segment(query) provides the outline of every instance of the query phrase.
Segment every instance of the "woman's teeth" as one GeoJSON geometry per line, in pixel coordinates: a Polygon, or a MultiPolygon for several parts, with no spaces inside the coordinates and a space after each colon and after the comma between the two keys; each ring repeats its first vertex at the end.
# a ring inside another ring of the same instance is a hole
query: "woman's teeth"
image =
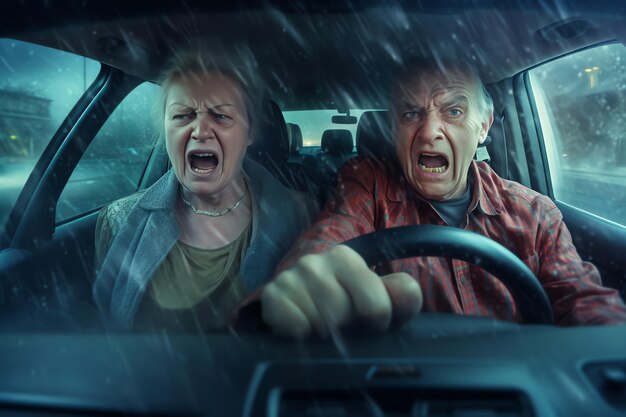
{"type": "Polygon", "coordinates": [[[206,174],[211,172],[216,169],[214,168],[206,169],[202,169],[195,167],[191,167],[192,171],[198,174],[206,174]]]}
{"type": "Polygon", "coordinates": [[[218,159],[215,154],[209,152],[205,153],[199,153],[191,155],[189,159],[190,167],[193,172],[201,175],[210,173],[216,169],[218,165],[218,159]]]}

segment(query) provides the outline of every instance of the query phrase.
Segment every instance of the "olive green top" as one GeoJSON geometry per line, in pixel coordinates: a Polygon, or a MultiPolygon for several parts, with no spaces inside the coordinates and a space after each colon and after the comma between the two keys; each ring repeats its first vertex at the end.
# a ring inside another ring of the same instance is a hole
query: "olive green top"
{"type": "MultiPolygon", "coordinates": [[[[176,206],[180,197],[180,184],[174,171],[170,170],[148,188],[112,202],[101,210],[95,230],[95,239],[99,254],[95,265],[97,269],[92,289],[93,298],[105,324],[119,330],[133,330],[137,313],[145,300],[152,278],[178,240],[180,233],[175,217],[176,206]],[[108,238],[104,238],[103,219],[108,223],[108,238]]],[[[277,179],[258,163],[246,157],[243,163],[243,173],[249,185],[252,213],[252,228],[243,259],[240,263],[240,278],[249,293],[260,289],[272,276],[277,265],[293,244],[300,232],[309,226],[318,209],[317,203],[304,194],[284,187],[277,179]]]]}
{"type": "MultiPolygon", "coordinates": [[[[240,236],[232,242],[221,248],[215,249],[200,249],[178,241],[154,274],[137,313],[134,330],[148,330],[163,329],[179,332],[191,332],[214,331],[225,329],[229,318],[238,304],[248,294],[239,273],[240,266],[250,242],[251,222],[240,236]]],[[[102,236],[97,249],[97,254],[106,253],[111,236],[110,229],[106,223],[101,225],[102,236]]]]}

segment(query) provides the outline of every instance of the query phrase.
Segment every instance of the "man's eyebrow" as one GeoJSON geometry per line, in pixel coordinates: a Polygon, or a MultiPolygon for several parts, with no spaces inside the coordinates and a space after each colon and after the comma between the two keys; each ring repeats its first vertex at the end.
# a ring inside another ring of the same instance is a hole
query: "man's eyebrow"
{"type": "Polygon", "coordinates": [[[402,108],[407,109],[418,111],[421,110],[422,107],[416,103],[404,102],[402,108]]]}
{"type": "Polygon", "coordinates": [[[446,97],[442,98],[441,102],[445,105],[455,104],[458,103],[469,104],[470,101],[468,96],[464,94],[459,94],[454,96],[446,97]]]}

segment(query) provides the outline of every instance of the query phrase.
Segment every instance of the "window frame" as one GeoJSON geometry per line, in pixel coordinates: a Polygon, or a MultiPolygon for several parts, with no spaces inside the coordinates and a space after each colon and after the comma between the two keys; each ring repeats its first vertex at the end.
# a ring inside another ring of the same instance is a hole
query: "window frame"
{"type": "Polygon", "coordinates": [[[68,114],[39,159],[21,192],[10,215],[0,244],[0,248],[34,249],[51,240],[54,234],[56,225],[56,206],[61,193],[75,168],[87,148],[107,119],[123,99],[137,86],[145,81],[126,74],[112,67],[102,64],[100,73],[68,114]]]}
{"type": "MultiPolygon", "coordinates": [[[[159,155],[159,145],[163,145],[163,151],[167,152],[161,137],[151,145],[151,149],[143,159],[143,165],[139,176],[135,182],[134,192],[149,186],[167,171],[167,166],[160,160],[164,157],[159,155]],[[151,180],[147,177],[148,173],[151,169],[157,169],[156,179],[151,180]],[[155,164],[159,165],[154,168],[155,164]]],[[[117,104],[111,113],[103,120],[101,125],[94,135],[85,146],[84,150],[67,180],[57,200],[55,207],[58,207],[59,202],[63,196],[63,191],[70,181],[75,169],[83,159],[84,153],[87,152],[89,145],[95,140],[97,140],[98,134],[104,129],[111,116],[118,107],[138,88],[147,82],[157,87],[159,85],[146,80],[143,80],[130,90],[117,104]]],[[[60,226],[73,221],[77,219],[98,211],[107,204],[115,200],[114,199],[102,205],[97,205],[92,208],[61,219],[56,219],[56,210],[55,217],[56,226],[60,226]]],[[[160,132],[155,132],[158,136],[160,132]]],[[[165,157],[167,160],[167,155],[165,152],[165,157]]],[[[149,118],[152,119],[152,113],[149,118]]]]}

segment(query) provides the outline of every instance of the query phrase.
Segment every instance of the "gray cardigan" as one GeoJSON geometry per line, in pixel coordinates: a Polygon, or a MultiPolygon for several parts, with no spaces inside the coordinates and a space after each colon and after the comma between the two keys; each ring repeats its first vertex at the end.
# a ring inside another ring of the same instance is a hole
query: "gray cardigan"
{"type": "MultiPolygon", "coordinates": [[[[139,306],[153,274],[171,250],[179,236],[179,230],[174,218],[173,212],[179,188],[179,184],[172,169],[148,189],[112,203],[104,209],[114,237],[97,273],[93,288],[93,295],[100,312],[117,327],[131,329],[139,306]]],[[[247,249],[240,270],[240,275],[249,291],[253,291],[270,279],[278,263],[291,246],[301,231],[309,225],[318,208],[315,202],[302,193],[286,188],[263,167],[250,159],[246,159],[243,166],[250,188],[252,199],[252,232],[250,245],[247,249]]]]}

